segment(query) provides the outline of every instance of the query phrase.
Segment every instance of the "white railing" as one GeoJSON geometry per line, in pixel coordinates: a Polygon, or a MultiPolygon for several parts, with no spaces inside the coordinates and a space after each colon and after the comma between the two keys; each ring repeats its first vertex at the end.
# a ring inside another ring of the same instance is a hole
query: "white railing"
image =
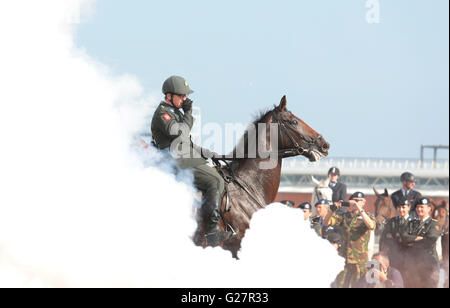
{"type": "Polygon", "coordinates": [[[311,163],[304,158],[292,158],[283,161],[283,172],[290,173],[303,173],[307,174],[315,172],[326,172],[333,166],[338,167],[343,173],[350,174],[372,174],[395,175],[405,171],[410,171],[418,175],[426,176],[449,177],[449,160],[439,160],[436,162],[429,160],[423,162],[413,159],[378,159],[370,158],[366,159],[362,158],[327,158],[323,159],[319,162],[311,163]]]}

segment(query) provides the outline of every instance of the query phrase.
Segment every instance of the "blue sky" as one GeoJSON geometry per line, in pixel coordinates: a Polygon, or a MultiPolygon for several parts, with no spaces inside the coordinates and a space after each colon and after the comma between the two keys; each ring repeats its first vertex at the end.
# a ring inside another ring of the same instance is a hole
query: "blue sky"
{"type": "MultiPolygon", "coordinates": [[[[112,68],[114,72],[136,75],[148,92],[158,92],[165,78],[174,74],[186,76],[195,92],[192,97],[194,103],[202,108],[203,122],[216,122],[223,126],[228,122],[249,122],[257,111],[278,103],[282,95],[287,95],[289,109],[322,134],[331,144],[330,156],[419,158],[420,144],[449,144],[449,138],[449,0],[380,0],[380,24],[370,24],[366,22],[365,0],[345,0],[271,1],[263,0],[195,1],[97,0],[95,15],[80,26],[77,33],[77,45],[86,49],[90,55],[112,68]]],[[[448,158],[448,151],[440,152],[440,158],[448,158]]]]}

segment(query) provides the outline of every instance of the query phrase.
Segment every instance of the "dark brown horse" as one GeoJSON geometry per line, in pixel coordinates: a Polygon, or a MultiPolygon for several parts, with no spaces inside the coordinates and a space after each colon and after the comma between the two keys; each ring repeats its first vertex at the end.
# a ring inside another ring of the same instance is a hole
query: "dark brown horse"
{"type": "Polygon", "coordinates": [[[449,215],[448,202],[442,201],[440,205],[434,205],[435,207],[433,213],[432,218],[437,220],[441,227],[442,235],[441,239],[442,255],[442,266],[445,271],[446,275],[445,274],[446,280],[446,287],[448,287],[449,267],[449,215]]]}
{"type": "MultiPolygon", "coordinates": [[[[329,145],[324,138],[286,108],[287,102],[284,96],[279,105],[263,114],[252,126],[263,127],[264,133],[258,133],[258,128],[252,132],[251,127],[247,130],[237,147],[232,153],[235,158],[240,152],[244,158],[232,161],[230,169],[236,180],[231,182],[227,185],[228,206],[226,196],[221,204],[227,224],[221,223],[221,229],[233,230],[236,234],[223,244],[223,248],[232,252],[236,259],[241,243],[246,231],[249,227],[250,221],[255,212],[274,202],[279,189],[282,164],[282,158],[303,155],[311,161],[316,161],[328,155],[329,145]],[[255,156],[250,155],[252,145],[255,146],[255,139],[257,147],[262,145],[265,151],[275,154],[270,157],[261,157],[259,153],[255,156]],[[244,153],[237,149],[245,149],[244,153]],[[274,142],[276,138],[278,143],[274,142]]],[[[204,237],[204,228],[200,225],[194,239],[197,245],[205,246],[204,237]]]]}
{"type": "Polygon", "coordinates": [[[398,213],[394,206],[390,197],[387,189],[385,189],[383,193],[379,193],[374,187],[373,189],[377,198],[375,202],[375,214],[377,226],[376,229],[376,235],[380,235],[383,229],[386,222],[390,219],[394,217],[398,216],[398,213]]]}

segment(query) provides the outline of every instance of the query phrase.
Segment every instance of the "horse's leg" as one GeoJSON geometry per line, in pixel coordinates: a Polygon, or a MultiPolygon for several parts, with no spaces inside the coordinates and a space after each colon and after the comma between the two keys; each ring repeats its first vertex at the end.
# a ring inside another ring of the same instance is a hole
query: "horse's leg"
{"type": "Polygon", "coordinates": [[[244,211],[242,206],[240,206],[239,202],[249,202],[246,197],[238,196],[234,196],[230,195],[231,201],[231,207],[229,212],[224,215],[226,220],[237,234],[233,236],[228,240],[223,243],[223,248],[232,252],[234,258],[238,259],[238,252],[241,246],[241,242],[244,236],[246,231],[249,227],[250,220],[249,219],[249,214],[245,211],[244,211]]]}

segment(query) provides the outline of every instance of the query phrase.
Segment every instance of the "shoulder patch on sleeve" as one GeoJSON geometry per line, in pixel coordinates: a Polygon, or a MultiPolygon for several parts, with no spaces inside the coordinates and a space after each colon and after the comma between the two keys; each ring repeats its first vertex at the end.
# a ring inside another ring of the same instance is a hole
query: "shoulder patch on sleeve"
{"type": "Polygon", "coordinates": [[[163,117],[166,122],[167,120],[167,122],[171,120],[171,118],[169,114],[167,113],[166,113],[161,117],[163,117]]]}

